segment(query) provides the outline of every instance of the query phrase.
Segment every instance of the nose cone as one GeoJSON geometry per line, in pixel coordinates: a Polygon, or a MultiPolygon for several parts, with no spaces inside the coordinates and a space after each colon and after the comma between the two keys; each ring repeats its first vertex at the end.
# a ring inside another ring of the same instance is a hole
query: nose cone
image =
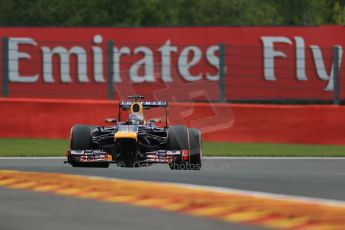
{"type": "Polygon", "coordinates": [[[136,132],[128,131],[117,131],[119,132],[115,133],[114,138],[115,141],[119,139],[135,139],[133,140],[137,141],[137,134],[136,132]]]}
{"type": "Polygon", "coordinates": [[[120,139],[129,139],[137,141],[137,136],[138,128],[137,126],[127,125],[122,125],[124,126],[119,126],[118,132],[116,132],[114,136],[114,140],[115,142],[120,139]]]}

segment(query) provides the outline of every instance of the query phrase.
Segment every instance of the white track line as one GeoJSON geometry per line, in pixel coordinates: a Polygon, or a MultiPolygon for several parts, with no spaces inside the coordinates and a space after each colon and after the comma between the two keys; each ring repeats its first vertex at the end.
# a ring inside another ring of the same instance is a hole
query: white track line
{"type": "Polygon", "coordinates": [[[66,159],[66,157],[1,157],[0,155],[0,160],[41,160],[50,159],[55,160],[60,159],[58,160],[66,159]]]}
{"type": "MultiPolygon", "coordinates": [[[[231,160],[233,159],[238,160],[236,159],[245,160],[345,160],[345,157],[208,157],[206,156],[202,158],[205,159],[209,159],[213,160],[217,159],[222,160],[231,160]]],[[[20,159],[27,160],[41,160],[50,159],[55,160],[66,159],[66,157],[1,157],[0,155],[0,161],[1,159],[8,160],[6,159],[17,160],[22,160],[20,159]]]]}
{"type": "Polygon", "coordinates": [[[203,157],[203,159],[217,159],[222,160],[233,159],[237,159],[254,160],[319,160],[323,159],[328,160],[345,160],[345,157],[203,157]]]}
{"type": "Polygon", "coordinates": [[[331,199],[315,198],[300,196],[280,194],[265,192],[246,190],[228,188],[212,186],[208,186],[183,183],[164,182],[160,182],[140,180],[130,180],[117,178],[113,178],[98,176],[86,176],[92,178],[109,180],[114,181],[123,181],[144,182],[172,186],[201,190],[224,193],[241,195],[248,196],[256,198],[262,198],[278,200],[291,201],[300,202],[308,204],[326,205],[331,206],[345,208],[345,201],[331,199]]]}

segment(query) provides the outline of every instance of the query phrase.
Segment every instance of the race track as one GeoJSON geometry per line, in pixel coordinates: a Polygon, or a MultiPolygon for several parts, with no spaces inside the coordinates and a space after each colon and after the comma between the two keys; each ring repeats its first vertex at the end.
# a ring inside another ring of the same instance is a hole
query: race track
{"type": "MultiPolygon", "coordinates": [[[[167,166],[163,165],[132,169],[119,168],[114,165],[107,169],[83,168],[73,168],[69,165],[62,163],[63,159],[0,159],[0,169],[8,169],[24,171],[37,171],[87,175],[135,180],[143,180],[184,183],[263,192],[345,201],[345,159],[229,159],[221,158],[219,159],[204,159],[202,171],[171,171],[167,166]]],[[[134,207],[121,204],[110,204],[93,201],[88,201],[52,195],[12,190],[0,187],[0,229],[49,229],[59,229],[63,228],[70,229],[95,229],[95,223],[98,229],[114,229],[114,225],[118,225],[120,229],[155,229],[159,227],[165,229],[176,229],[177,224],[178,228],[205,229],[259,229],[255,226],[232,225],[223,222],[145,208],[134,207]],[[16,219],[21,219],[21,223],[17,223],[16,219]]]]}

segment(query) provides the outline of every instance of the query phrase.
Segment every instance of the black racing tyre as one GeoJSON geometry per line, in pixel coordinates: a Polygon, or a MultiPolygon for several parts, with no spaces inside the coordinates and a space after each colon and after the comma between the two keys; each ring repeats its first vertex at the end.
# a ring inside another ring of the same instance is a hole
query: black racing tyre
{"type": "Polygon", "coordinates": [[[189,128],[188,130],[189,134],[190,152],[190,156],[189,169],[192,170],[199,170],[201,169],[202,153],[202,143],[200,130],[195,128],[189,128]]]}
{"type": "MultiPolygon", "coordinates": [[[[168,128],[167,141],[167,150],[187,149],[189,149],[188,136],[188,131],[186,127],[182,126],[172,126],[168,128]]],[[[175,161],[175,162],[170,163],[169,166],[172,170],[177,170],[184,169],[186,168],[184,163],[175,161]]]]}
{"type": "MultiPolygon", "coordinates": [[[[84,125],[74,125],[71,130],[71,133],[70,148],[74,150],[85,150],[92,149],[92,143],[91,128],[94,126],[84,125]]],[[[69,163],[74,167],[89,167],[104,168],[108,168],[110,163],[106,162],[86,163],[73,161],[69,163]]]]}
{"type": "Polygon", "coordinates": [[[185,149],[189,149],[188,136],[188,130],[186,127],[182,126],[172,126],[168,128],[167,145],[167,150],[185,149]]]}
{"type": "Polygon", "coordinates": [[[92,149],[92,141],[91,130],[91,126],[85,125],[74,125],[71,130],[71,137],[70,144],[70,148],[74,150],[81,150],[92,149]]]}
{"type": "Polygon", "coordinates": [[[168,128],[167,145],[167,150],[187,149],[190,153],[190,157],[189,162],[173,162],[168,165],[173,170],[200,170],[201,166],[201,137],[199,129],[188,129],[183,126],[173,126],[168,128]]]}

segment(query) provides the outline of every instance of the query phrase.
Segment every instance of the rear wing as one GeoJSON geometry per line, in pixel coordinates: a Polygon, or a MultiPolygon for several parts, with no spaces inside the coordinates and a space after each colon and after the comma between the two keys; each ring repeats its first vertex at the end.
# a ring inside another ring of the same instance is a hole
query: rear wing
{"type": "MultiPolygon", "coordinates": [[[[162,108],[167,108],[168,106],[168,102],[166,101],[143,101],[141,102],[135,102],[136,103],[140,103],[142,105],[143,109],[157,108],[161,107],[162,108]]],[[[131,106],[134,102],[131,101],[121,101],[119,104],[119,108],[123,110],[123,111],[127,111],[130,110],[131,106]]]]}

